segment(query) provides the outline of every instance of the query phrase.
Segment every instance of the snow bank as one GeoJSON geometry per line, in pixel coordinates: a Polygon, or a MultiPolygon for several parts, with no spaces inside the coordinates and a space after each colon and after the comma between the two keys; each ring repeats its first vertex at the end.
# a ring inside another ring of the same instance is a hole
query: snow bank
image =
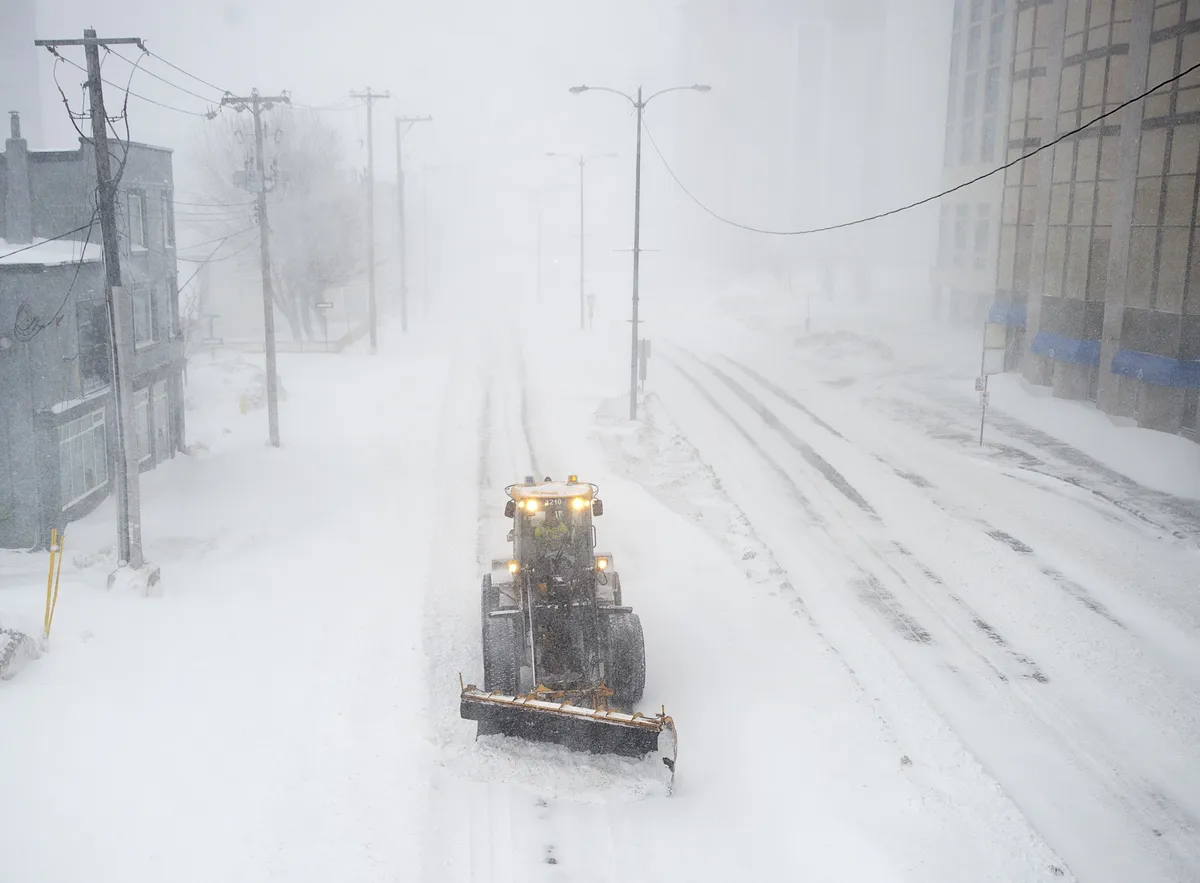
{"type": "Polygon", "coordinates": [[[1118,418],[1110,417],[1090,403],[1054,398],[1048,388],[1030,384],[1016,373],[993,376],[989,381],[992,406],[1082,451],[1110,468],[1151,489],[1178,496],[1200,499],[1200,444],[1181,436],[1140,428],[1118,418]]]}

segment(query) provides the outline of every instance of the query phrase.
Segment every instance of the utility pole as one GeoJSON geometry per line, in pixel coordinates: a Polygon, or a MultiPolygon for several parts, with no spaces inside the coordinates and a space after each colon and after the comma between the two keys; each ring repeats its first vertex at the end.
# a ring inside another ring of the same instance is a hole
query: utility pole
{"type": "Polygon", "coordinates": [[[390,98],[390,92],[374,93],[369,86],[364,93],[351,93],[351,98],[365,99],[367,111],[367,148],[368,158],[367,181],[368,244],[368,283],[370,350],[373,355],[377,352],[377,306],[375,284],[375,227],[373,149],[373,105],[376,100],[390,98]]]}
{"type": "Polygon", "coordinates": [[[403,167],[402,140],[404,135],[418,122],[432,122],[432,117],[427,115],[423,117],[401,117],[396,119],[396,144],[397,166],[399,235],[400,260],[401,332],[407,332],[408,294],[407,277],[406,216],[405,175],[403,167]]]}
{"type": "MultiPolygon", "coordinates": [[[[140,38],[98,38],[95,29],[85,29],[83,39],[37,40],[34,45],[47,47],[56,56],[58,46],[83,46],[85,52],[94,154],[96,163],[98,212],[101,226],[105,273],[106,302],[110,325],[110,342],[117,429],[116,483],[118,518],[118,560],[133,570],[140,571],[145,563],[142,546],[140,507],[140,455],[133,440],[132,380],[134,341],[130,303],[123,290],[116,208],[117,182],[113,182],[99,53],[100,46],[123,44],[142,46],[140,38]]],[[[158,582],[155,572],[149,578],[151,582],[158,582]]]]}
{"type": "Polygon", "coordinates": [[[580,300],[579,307],[580,330],[585,330],[585,226],[584,203],[584,175],[586,160],[584,156],[580,154],[579,161],[579,246],[580,250],[579,261],[579,296],[580,300]]]}
{"type": "Polygon", "coordinates": [[[644,107],[643,90],[639,85],[636,102],[637,122],[635,172],[635,191],[633,255],[631,367],[630,396],[630,421],[637,419],[637,390],[639,331],[638,324],[639,302],[640,236],[640,196],[642,125],[644,107]]]}
{"type": "Polygon", "coordinates": [[[255,87],[247,97],[227,95],[222,98],[222,105],[234,107],[238,112],[249,110],[253,114],[256,151],[255,175],[252,181],[249,175],[244,185],[246,189],[256,193],[258,223],[260,227],[260,249],[264,313],[264,334],[267,380],[267,397],[270,445],[280,447],[277,398],[277,376],[269,231],[266,196],[268,185],[265,169],[263,135],[261,115],[278,103],[291,104],[290,99],[286,93],[279,96],[263,97],[255,87]]]}
{"type": "Polygon", "coordinates": [[[580,215],[579,228],[580,246],[579,269],[579,306],[580,330],[585,330],[585,238],[584,187],[585,169],[588,162],[596,159],[617,157],[615,153],[608,153],[591,157],[581,154],[577,157],[565,154],[548,151],[547,156],[568,159],[579,166],[579,211],[580,215]]]}
{"type": "Polygon", "coordinates": [[[540,304],[542,299],[542,215],[541,194],[539,190],[536,194],[536,259],[537,263],[536,272],[536,295],[537,303],[540,304]]]}
{"type": "Polygon", "coordinates": [[[428,212],[428,202],[429,170],[426,166],[423,170],[422,181],[422,301],[424,312],[427,316],[430,297],[429,285],[430,243],[428,212]]]}

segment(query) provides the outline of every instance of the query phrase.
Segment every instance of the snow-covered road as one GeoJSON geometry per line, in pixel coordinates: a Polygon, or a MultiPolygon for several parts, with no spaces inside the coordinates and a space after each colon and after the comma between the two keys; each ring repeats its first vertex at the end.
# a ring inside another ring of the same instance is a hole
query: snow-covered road
{"type": "MultiPolygon", "coordinates": [[[[1200,608],[1193,504],[1140,486],[1001,419],[983,450],[963,443],[959,402],[896,381],[844,382],[768,332],[699,326],[660,334],[640,422],[627,421],[624,326],[565,332],[529,313],[516,323],[497,311],[415,344],[386,335],[380,355],[284,356],[283,451],[263,446],[262,413],[237,414],[238,363],[193,372],[191,434],[208,448],[146,476],[147,549],[164,571],[165,597],[146,600],[102,591],[111,556],[111,504],[70,529],[61,606],[49,652],[0,689],[0,792],[11,796],[0,820],[0,862],[20,881],[285,880],[576,881],[787,879],[901,881],[1186,881],[1200,877],[1200,608]],[[600,550],[614,555],[626,599],[642,617],[647,646],[646,711],[665,705],[680,729],[678,776],[671,797],[654,765],[475,735],[458,713],[458,678],[479,679],[479,581],[491,558],[506,555],[503,486],[531,474],[576,474],[601,486],[600,550]]],[[[37,617],[40,557],[5,555],[0,615],[37,617]]]]}

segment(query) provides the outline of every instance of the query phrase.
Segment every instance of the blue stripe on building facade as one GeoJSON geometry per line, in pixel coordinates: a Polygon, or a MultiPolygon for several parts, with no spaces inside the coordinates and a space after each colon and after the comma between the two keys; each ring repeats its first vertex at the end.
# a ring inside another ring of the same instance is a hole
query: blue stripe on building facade
{"type": "Polygon", "coordinates": [[[1200,389],[1200,360],[1183,360],[1131,350],[1122,349],[1114,356],[1111,367],[1112,373],[1133,378],[1152,385],[1171,388],[1200,389]]]}
{"type": "Polygon", "coordinates": [[[1030,346],[1032,352],[1055,361],[1087,365],[1098,365],[1100,361],[1100,340],[1081,340],[1052,332],[1040,331],[1035,336],[1030,346]]]}

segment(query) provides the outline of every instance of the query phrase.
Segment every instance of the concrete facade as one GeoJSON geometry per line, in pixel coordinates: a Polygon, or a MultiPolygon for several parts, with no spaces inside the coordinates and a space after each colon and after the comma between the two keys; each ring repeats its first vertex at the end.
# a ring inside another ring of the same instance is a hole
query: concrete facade
{"type": "MultiPolygon", "coordinates": [[[[946,190],[994,169],[1003,159],[1008,136],[1005,113],[1010,101],[1015,0],[959,0],[955,4],[951,32],[951,51],[947,97],[942,185],[946,190]]],[[[995,294],[1000,248],[1004,177],[997,175],[948,196],[940,204],[938,257],[933,276],[935,315],[953,322],[979,324],[989,310],[995,294]]]]}
{"type": "MultiPolygon", "coordinates": [[[[105,280],[97,222],[85,247],[86,231],[55,242],[42,242],[92,220],[95,188],[94,153],[86,142],[76,151],[32,152],[20,137],[12,137],[0,159],[0,255],[32,242],[37,246],[0,262],[0,547],[25,548],[44,546],[52,527],[60,527],[94,508],[110,491],[117,449],[105,280]]],[[[172,167],[170,151],[131,143],[120,186],[119,203],[124,291],[133,300],[136,347],[133,367],[135,435],[145,470],[174,455],[184,441],[182,374],[185,363],[176,292],[177,279],[171,199],[172,167]]],[[[117,168],[123,163],[123,149],[116,147],[117,168]]]]}
{"type": "MultiPolygon", "coordinates": [[[[1107,413],[1135,418],[1140,426],[1196,437],[1200,376],[1200,239],[1195,228],[1200,181],[1200,76],[1192,74],[1117,112],[1116,108],[1200,61],[1200,5],[1173,0],[956,0],[955,46],[964,40],[960,24],[1003,6],[1008,19],[1006,160],[1011,161],[1061,136],[1063,141],[1004,172],[990,320],[1009,325],[1013,366],[1035,383],[1049,386],[1059,397],[1092,400],[1107,413]]],[[[948,220],[942,230],[942,255],[954,254],[963,236],[948,220]]],[[[945,218],[962,211],[952,202],[943,208],[945,218]]]]}

